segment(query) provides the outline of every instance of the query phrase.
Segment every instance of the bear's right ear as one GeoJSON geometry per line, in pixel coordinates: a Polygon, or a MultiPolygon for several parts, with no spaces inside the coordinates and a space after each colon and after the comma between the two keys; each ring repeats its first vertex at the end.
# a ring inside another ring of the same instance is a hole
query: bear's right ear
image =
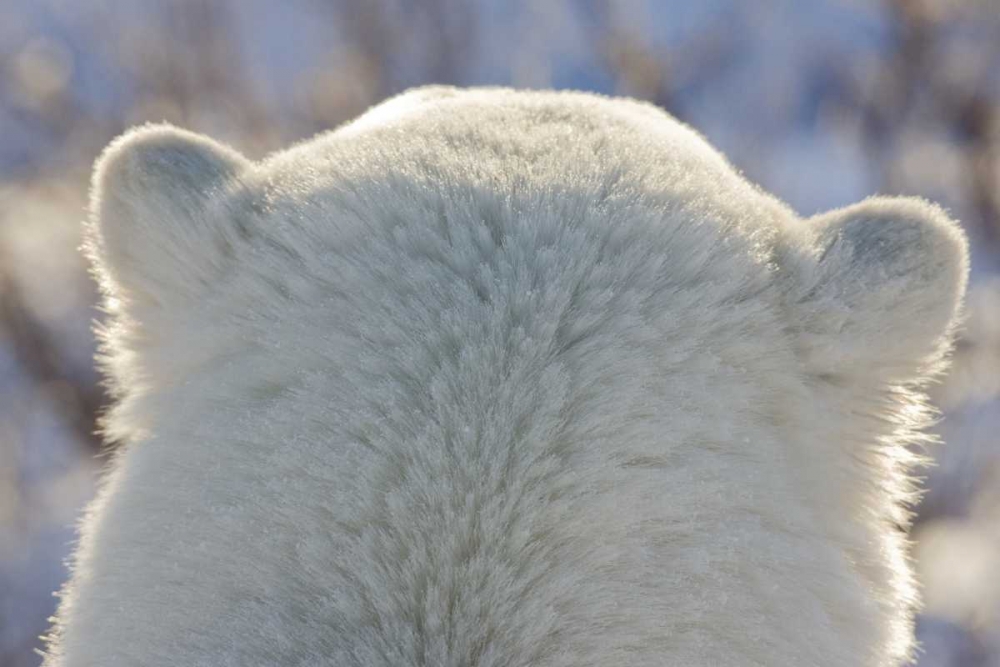
{"type": "Polygon", "coordinates": [[[111,143],[96,164],[91,197],[91,215],[84,247],[106,289],[114,295],[159,303],[195,296],[215,276],[241,234],[238,220],[227,214],[226,203],[239,175],[251,166],[239,153],[207,138],[166,125],[149,125],[131,130],[111,143]]]}
{"type": "Polygon", "coordinates": [[[807,220],[805,233],[810,239],[797,269],[793,300],[795,312],[793,326],[797,332],[799,343],[814,371],[825,376],[873,374],[895,382],[910,381],[935,370],[941,355],[946,349],[957,320],[968,274],[968,248],[964,233],[940,208],[918,199],[901,197],[878,197],[807,220]]]}

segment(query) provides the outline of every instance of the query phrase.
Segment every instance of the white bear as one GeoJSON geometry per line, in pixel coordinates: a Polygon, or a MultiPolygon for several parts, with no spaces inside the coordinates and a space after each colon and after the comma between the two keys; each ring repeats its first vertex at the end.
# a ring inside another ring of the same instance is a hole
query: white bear
{"type": "Polygon", "coordinates": [[[352,123],[256,163],[204,137],[166,126],[143,126],[112,143],[97,165],[86,248],[104,293],[103,362],[117,401],[104,422],[108,438],[125,443],[83,525],[80,544],[46,656],[49,667],[324,665],[341,667],[896,666],[909,658],[915,593],[906,558],[906,505],[915,492],[909,473],[930,415],[919,389],[943,368],[967,277],[967,242],[941,209],[917,199],[877,198],[806,220],[748,183],[695,132],[648,104],[587,94],[437,87],[414,90],[377,107],[352,123]]]}

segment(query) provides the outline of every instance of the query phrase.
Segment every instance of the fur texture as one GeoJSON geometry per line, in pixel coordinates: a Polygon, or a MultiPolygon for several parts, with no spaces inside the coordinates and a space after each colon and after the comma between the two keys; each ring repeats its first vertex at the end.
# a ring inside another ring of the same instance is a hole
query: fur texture
{"type": "Polygon", "coordinates": [[[105,421],[109,437],[126,443],[85,520],[72,580],[66,587],[47,662],[50,667],[320,665],[343,667],[897,666],[910,654],[914,592],[904,553],[911,450],[929,416],[917,389],[942,366],[968,271],[964,237],[940,209],[920,200],[877,198],[806,221],[745,181],[693,131],[645,103],[583,94],[430,88],[408,92],[335,131],[254,164],[211,140],[166,126],[143,126],[112,143],[97,165],[87,248],[106,297],[103,364],[118,400],[105,421]]]}

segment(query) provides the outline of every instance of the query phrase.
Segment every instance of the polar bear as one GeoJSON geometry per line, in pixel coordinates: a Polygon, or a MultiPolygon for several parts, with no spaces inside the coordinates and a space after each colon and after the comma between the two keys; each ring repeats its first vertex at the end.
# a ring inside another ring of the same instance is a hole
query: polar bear
{"type": "Polygon", "coordinates": [[[342,667],[895,666],[909,658],[916,595],[906,559],[906,508],[915,491],[909,473],[930,415],[919,389],[944,366],[967,276],[967,242],[942,210],[919,199],[877,198],[807,219],[747,182],[694,131],[646,103],[579,93],[433,87],[405,93],[342,127],[255,163],[205,137],[163,125],[138,128],[112,143],[97,164],[86,247],[105,298],[102,363],[116,400],[104,423],[108,439],[124,443],[87,517],[46,657],[49,667],[323,665],[342,667]]]}

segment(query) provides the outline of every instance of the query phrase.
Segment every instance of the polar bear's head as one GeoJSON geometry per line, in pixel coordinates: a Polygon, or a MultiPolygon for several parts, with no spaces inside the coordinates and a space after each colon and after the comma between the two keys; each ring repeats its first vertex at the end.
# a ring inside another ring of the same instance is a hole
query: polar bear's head
{"type": "Polygon", "coordinates": [[[87,247],[105,296],[104,358],[116,399],[105,430],[125,445],[87,519],[49,660],[65,667],[102,664],[443,666],[682,665],[897,665],[909,654],[914,593],[905,558],[906,503],[914,492],[908,474],[929,415],[918,389],[942,368],[968,271],[964,237],[939,208],[916,199],[877,198],[805,220],[747,183],[694,132],[649,105],[582,94],[431,88],[400,96],[339,129],[256,163],[207,138],[165,126],[142,127],[115,141],[98,163],[87,247]]]}

